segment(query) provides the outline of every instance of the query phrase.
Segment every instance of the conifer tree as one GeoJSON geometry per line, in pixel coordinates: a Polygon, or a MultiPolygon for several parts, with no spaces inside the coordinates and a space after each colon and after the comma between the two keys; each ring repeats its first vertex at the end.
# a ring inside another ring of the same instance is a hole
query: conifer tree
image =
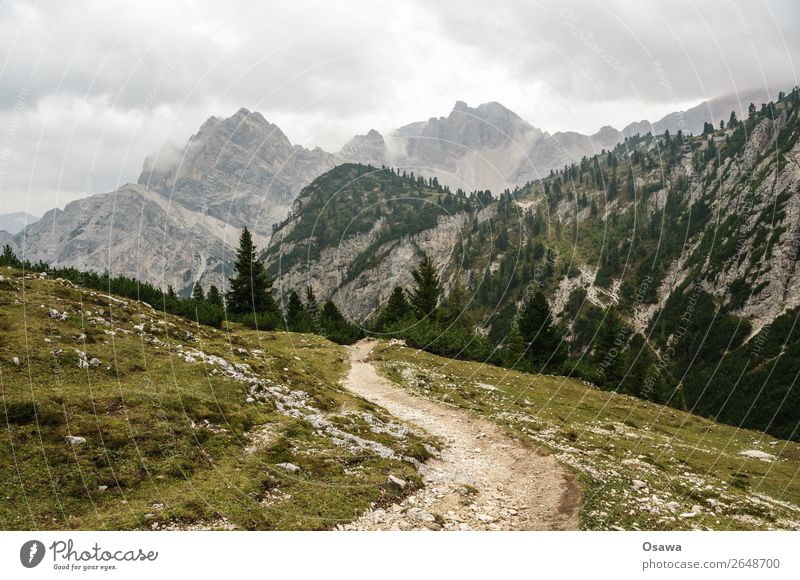
{"type": "Polygon", "coordinates": [[[519,330],[529,347],[529,358],[534,366],[541,366],[545,365],[554,366],[560,365],[566,357],[561,334],[552,322],[552,317],[548,303],[543,293],[537,290],[525,303],[518,319],[519,330]]]}
{"type": "Polygon", "coordinates": [[[303,316],[305,313],[305,309],[299,296],[296,291],[292,291],[287,302],[286,321],[290,330],[305,330],[300,328],[303,321],[303,316]]]}
{"type": "Polygon", "coordinates": [[[215,285],[211,285],[207,294],[206,298],[208,302],[216,306],[223,307],[224,305],[223,298],[219,290],[215,285]]]}
{"type": "Polygon", "coordinates": [[[508,336],[505,342],[505,347],[503,355],[503,365],[509,368],[514,368],[518,370],[524,370],[527,366],[524,356],[526,348],[525,340],[520,331],[519,324],[515,321],[512,326],[508,336]]]}
{"type": "Polygon", "coordinates": [[[312,286],[308,285],[305,290],[306,300],[306,308],[313,322],[317,323],[319,315],[318,309],[318,305],[312,286]]]}
{"type": "Polygon", "coordinates": [[[250,231],[245,227],[242,232],[236,260],[234,267],[234,276],[229,279],[230,288],[226,294],[226,300],[228,308],[231,312],[239,314],[248,312],[255,313],[278,314],[278,307],[271,294],[272,283],[267,274],[263,260],[259,259],[250,231]]]}
{"type": "Polygon", "coordinates": [[[198,280],[194,284],[191,297],[193,300],[200,301],[205,301],[205,295],[202,287],[198,280]]]}
{"type": "Polygon", "coordinates": [[[5,244],[2,251],[2,255],[0,255],[0,265],[6,266],[19,267],[20,265],[20,260],[16,256],[9,244],[5,244]]]}
{"type": "Polygon", "coordinates": [[[380,314],[378,320],[378,326],[382,329],[405,318],[411,314],[412,310],[411,306],[407,300],[405,291],[399,286],[395,286],[383,310],[380,314]]]}
{"type": "Polygon", "coordinates": [[[425,252],[417,267],[411,272],[415,282],[415,286],[410,293],[410,301],[416,315],[420,319],[430,316],[431,317],[435,316],[435,311],[438,304],[441,291],[441,283],[433,265],[431,258],[425,252]]]}
{"type": "Polygon", "coordinates": [[[460,279],[456,278],[452,288],[445,301],[441,309],[440,315],[443,321],[449,324],[455,324],[461,327],[466,327],[470,325],[468,314],[466,311],[468,300],[466,289],[460,279]]]}
{"type": "Polygon", "coordinates": [[[604,317],[595,339],[592,359],[597,370],[599,382],[606,387],[615,388],[619,386],[623,375],[625,363],[625,346],[627,334],[620,320],[619,315],[615,307],[611,306],[606,309],[604,317]]]}

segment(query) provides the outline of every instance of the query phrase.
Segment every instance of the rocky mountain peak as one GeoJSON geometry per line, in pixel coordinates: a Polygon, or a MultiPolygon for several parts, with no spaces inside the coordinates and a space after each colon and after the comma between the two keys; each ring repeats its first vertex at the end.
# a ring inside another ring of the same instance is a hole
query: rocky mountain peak
{"type": "Polygon", "coordinates": [[[371,164],[376,166],[380,166],[388,163],[388,152],[386,143],[383,135],[374,129],[370,129],[366,135],[356,135],[342,147],[337,156],[343,162],[371,164]]]}

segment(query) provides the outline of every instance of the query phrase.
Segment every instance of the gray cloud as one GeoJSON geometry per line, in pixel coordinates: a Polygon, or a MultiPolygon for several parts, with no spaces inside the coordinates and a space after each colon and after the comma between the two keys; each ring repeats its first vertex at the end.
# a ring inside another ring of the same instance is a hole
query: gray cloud
{"type": "Polygon", "coordinates": [[[350,136],[374,128],[385,130],[433,115],[447,114],[457,98],[474,104],[496,99],[543,129],[593,132],[606,123],[618,126],[646,117],[652,119],[711,97],[761,86],[788,88],[796,82],[800,11],[792,0],[747,3],[742,1],[576,2],[502,0],[488,4],[472,0],[429,2],[409,0],[381,3],[292,1],[277,3],[204,1],[187,3],[97,2],[77,6],[54,1],[36,3],[6,2],[0,8],[0,154],[0,212],[28,209],[36,213],[88,193],[108,190],[137,177],[143,158],[168,142],[182,143],[210,114],[229,115],[241,106],[255,109],[280,126],[294,142],[335,149],[350,136]]]}

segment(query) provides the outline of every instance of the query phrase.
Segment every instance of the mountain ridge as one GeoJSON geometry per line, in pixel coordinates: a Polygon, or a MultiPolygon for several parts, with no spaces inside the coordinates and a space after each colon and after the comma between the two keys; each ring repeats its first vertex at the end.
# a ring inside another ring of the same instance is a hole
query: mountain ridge
{"type": "MultiPolygon", "coordinates": [[[[262,249],[270,240],[273,224],[283,221],[300,190],[320,175],[342,163],[355,162],[377,166],[392,165],[433,178],[455,190],[512,190],[547,176],[551,171],[618,144],[633,125],[621,131],[605,126],[589,137],[576,132],[545,133],[494,100],[474,108],[458,100],[448,115],[406,125],[385,137],[374,129],[354,137],[335,153],[293,144],[282,130],[259,114],[243,107],[227,118],[210,116],[182,148],[168,147],[146,158],[136,184],[126,184],[110,194],[99,194],[49,213],[17,234],[0,232],[0,241],[11,244],[25,258],[131,276],[173,287],[186,294],[196,280],[205,287],[225,284],[227,255],[231,257],[235,231],[248,225],[262,249]],[[125,240],[147,232],[147,238],[136,245],[135,258],[131,258],[131,245],[125,240]],[[92,216],[85,207],[96,208],[102,215],[92,216]],[[159,246],[179,248],[176,254],[159,246]],[[151,223],[142,222],[142,216],[150,216],[151,223]]],[[[698,106],[689,118],[695,122],[709,107],[698,106]]]]}

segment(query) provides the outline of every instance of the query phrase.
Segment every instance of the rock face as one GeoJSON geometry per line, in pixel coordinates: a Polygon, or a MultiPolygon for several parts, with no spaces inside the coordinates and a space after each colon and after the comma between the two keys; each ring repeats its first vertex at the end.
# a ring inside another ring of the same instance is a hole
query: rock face
{"type": "Polygon", "coordinates": [[[390,136],[390,159],[393,165],[436,177],[441,182],[449,185],[453,190],[460,188],[464,190],[487,189],[497,192],[520,185],[552,167],[552,147],[546,143],[550,137],[498,103],[492,102],[473,108],[459,100],[449,115],[403,126],[390,136]]]}
{"type": "Polygon", "coordinates": [[[232,117],[225,119],[210,117],[181,152],[166,152],[146,159],[138,183],[167,197],[174,203],[192,211],[210,216],[227,223],[236,228],[246,225],[268,236],[272,224],[284,217],[297,191],[312,179],[335,165],[335,156],[318,149],[312,151],[293,145],[277,126],[270,123],[259,113],[242,108],[232,117]]]}
{"type": "Polygon", "coordinates": [[[215,284],[221,287],[241,228],[247,225],[253,232],[257,245],[264,248],[270,236],[272,224],[285,216],[294,197],[301,187],[336,164],[337,157],[320,149],[309,150],[292,144],[279,128],[259,114],[240,109],[234,116],[225,119],[209,118],[182,150],[165,150],[146,160],[137,184],[128,184],[111,193],[99,194],[68,204],[63,210],[55,209],[10,240],[21,256],[32,261],[43,260],[54,265],[126,275],[185,292],[198,280],[205,286],[215,284]]]}

